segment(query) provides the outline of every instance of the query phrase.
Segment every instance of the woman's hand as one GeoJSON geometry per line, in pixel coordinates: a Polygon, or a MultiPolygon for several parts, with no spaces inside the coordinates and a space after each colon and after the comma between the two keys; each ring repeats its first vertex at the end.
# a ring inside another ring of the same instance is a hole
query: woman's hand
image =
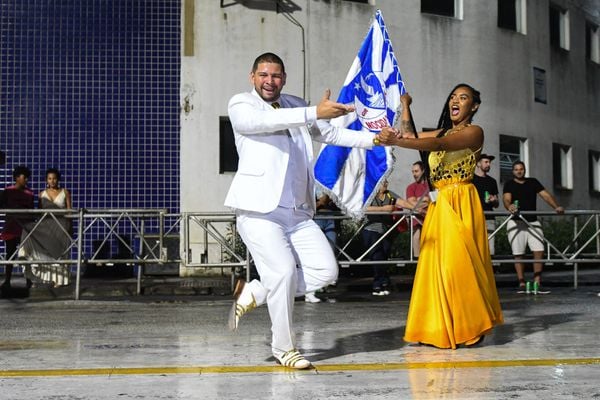
{"type": "Polygon", "coordinates": [[[403,107],[408,107],[411,105],[412,101],[412,97],[406,92],[405,94],[401,95],[400,100],[403,107]]]}
{"type": "Polygon", "coordinates": [[[389,127],[384,127],[377,136],[377,138],[381,144],[386,145],[392,145],[396,144],[400,133],[397,129],[387,126],[389,127]]]}

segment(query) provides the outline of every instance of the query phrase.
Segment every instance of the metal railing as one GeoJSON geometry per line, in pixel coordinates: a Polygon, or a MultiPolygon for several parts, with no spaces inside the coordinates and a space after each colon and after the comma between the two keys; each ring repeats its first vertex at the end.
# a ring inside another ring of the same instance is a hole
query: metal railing
{"type": "MultiPolygon", "coordinates": [[[[182,214],[183,236],[183,265],[187,268],[231,268],[232,272],[242,269],[246,270],[246,277],[250,279],[250,255],[237,234],[235,213],[230,212],[186,212],[182,214]],[[199,260],[193,257],[193,247],[191,230],[198,227],[201,231],[201,238],[198,242],[201,249],[199,260]],[[218,256],[209,257],[210,244],[219,246],[218,256]]],[[[233,288],[235,273],[231,273],[231,284],[233,288]]]]}
{"type": "MultiPolygon", "coordinates": [[[[22,266],[52,264],[75,265],[75,278],[74,297],[79,300],[81,275],[86,265],[137,265],[137,294],[141,294],[141,284],[144,266],[150,264],[178,263],[186,269],[211,268],[230,269],[232,282],[236,273],[245,273],[249,277],[252,260],[236,232],[234,212],[188,212],[173,214],[160,209],[70,210],[26,210],[0,209],[0,214],[18,218],[26,229],[17,251],[0,259],[0,265],[18,265],[22,266]],[[72,240],[59,259],[41,260],[18,258],[19,250],[28,239],[36,234],[36,230],[44,223],[56,223],[72,240]],[[170,257],[165,250],[165,237],[178,235],[180,239],[179,254],[170,257]],[[101,250],[105,245],[116,242],[125,252],[113,257],[106,257],[101,250]],[[64,229],[60,221],[66,219],[72,221],[73,233],[64,229]],[[137,240],[136,245],[126,238],[132,236],[137,240]]],[[[364,221],[351,221],[349,217],[341,214],[317,214],[314,219],[331,219],[353,225],[344,237],[338,234],[338,242],[334,245],[340,267],[361,266],[380,264],[400,267],[416,263],[417,259],[413,253],[413,223],[418,216],[410,211],[398,211],[393,213],[380,213],[370,212],[366,215],[380,215],[395,218],[375,244],[357,254],[358,245],[349,251],[350,247],[358,238],[365,225],[364,221]],[[395,234],[399,225],[407,224],[408,245],[407,254],[401,258],[373,261],[369,260],[369,254],[381,240],[395,234]]],[[[562,249],[546,234],[543,239],[546,247],[543,262],[547,264],[560,264],[572,266],[574,274],[574,287],[577,287],[578,264],[600,263],[600,210],[576,210],[566,211],[563,215],[547,212],[522,212],[516,217],[528,224],[524,216],[531,215],[572,220],[573,231],[567,245],[562,249]]],[[[505,212],[487,212],[498,222],[495,230],[489,234],[490,239],[496,237],[504,230],[510,215],[505,212]]],[[[493,263],[507,263],[516,261],[511,254],[497,255],[493,256],[493,263]]],[[[518,262],[533,263],[537,260],[523,259],[518,262]]]]}
{"type": "MultiPolygon", "coordinates": [[[[338,262],[342,268],[353,266],[387,265],[401,267],[417,263],[418,259],[413,254],[413,236],[415,224],[420,224],[419,215],[408,210],[392,212],[367,212],[366,215],[376,215],[395,218],[378,240],[367,249],[363,249],[357,254],[348,250],[359,239],[361,232],[366,225],[365,221],[353,221],[354,227],[345,238],[338,235],[338,241],[333,243],[338,262]],[[408,244],[405,257],[373,261],[369,260],[369,254],[384,238],[396,235],[397,227],[405,222],[407,226],[408,244]]],[[[523,216],[532,215],[551,218],[572,219],[573,228],[571,241],[563,249],[559,249],[557,244],[552,243],[551,235],[547,233],[542,239],[546,247],[543,262],[548,265],[561,264],[573,267],[573,286],[577,287],[578,264],[600,263],[600,210],[575,210],[559,215],[553,212],[522,212],[515,217],[528,223],[523,216]],[[587,231],[587,237],[583,241],[583,234],[587,231]]],[[[240,239],[235,233],[235,215],[231,213],[184,213],[183,217],[186,227],[184,251],[191,252],[188,232],[191,225],[196,225],[203,230],[204,237],[203,244],[208,246],[210,236],[220,246],[223,257],[218,263],[205,261],[206,257],[193,261],[186,252],[185,266],[194,268],[205,267],[229,267],[233,270],[244,269],[248,278],[252,261],[240,239]],[[224,235],[225,230],[217,228],[215,223],[230,223],[228,236],[224,235]]],[[[511,215],[506,212],[486,212],[486,216],[493,216],[497,221],[496,229],[489,233],[489,238],[495,238],[503,231],[511,215]]],[[[517,261],[509,251],[505,254],[497,254],[492,257],[493,264],[510,263],[517,261]]],[[[350,218],[340,213],[317,214],[314,219],[329,219],[348,222],[350,218]]],[[[533,263],[538,260],[523,258],[518,262],[533,263]]],[[[362,246],[358,244],[353,250],[362,246]]],[[[205,253],[209,247],[204,248],[205,253]]]]}
{"type": "MultiPolygon", "coordinates": [[[[521,212],[515,215],[516,220],[523,221],[530,228],[530,222],[526,220],[525,216],[531,215],[556,218],[571,218],[573,222],[573,237],[565,248],[561,250],[550,239],[549,234],[538,238],[544,242],[546,248],[544,262],[548,264],[557,263],[569,264],[578,263],[595,263],[600,262],[600,210],[573,210],[560,215],[553,212],[521,212]],[[593,231],[589,236],[583,240],[583,234],[590,227],[593,231]],[[589,250],[585,254],[584,250],[589,250]]],[[[417,216],[409,211],[391,213],[399,218],[385,230],[379,241],[366,250],[357,257],[351,257],[344,251],[360,232],[366,223],[362,222],[354,235],[341,246],[336,246],[343,258],[337,260],[342,264],[352,265],[364,263],[369,252],[385,237],[393,233],[397,227],[406,218],[408,222],[411,243],[409,247],[410,251],[408,258],[398,261],[390,260],[386,262],[378,261],[373,263],[404,264],[418,262],[413,254],[412,237],[414,226],[413,221],[420,224],[417,216]]],[[[486,212],[486,216],[494,216],[498,223],[494,231],[489,234],[488,239],[495,238],[504,229],[511,218],[507,212],[486,212]]],[[[515,261],[511,254],[492,256],[493,262],[508,262],[515,261]]],[[[390,215],[390,213],[366,213],[366,215],[390,215]]],[[[532,263],[536,260],[519,260],[526,263],[532,263]]],[[[335,216],[334,218],[348,219],[343,216],[335,216]]],[[[331,218],[318,216],[315,218],[331,218]]]]}
{"type": "MultiPolygon", "coordinates": [[[[168,261],[163,252],[163,239],[166,233],[164,221],[167,214],[165,210],[140,209],[99,210],[76,209],[72,210],[42,210],[0,209],[0,214],[4,214],[19,223],[23,229],[21,240],[15,252],[0,259],[0,265],[18,265],[26,267],[34,265],[75,265],[75,299],[79,299],[81,274],[84,266],[93,265],[134,265],[142,266],[149,263],[164,263],[168,261]],[[44,222],[49,222],[71,238],[70,242],[60,257],[51,259],[29,259],[26,254],[19,256],[25,249],[25,244],[39,232],[44,222]],[[114,239],[123,251],[115,257],[106,258],[102,250],[108,244],[112,245],[114,239]],[[67,231],[61,223],[61,219],[68,219],[74,228],[73,233],[67,231]],[[125,238],[134,235],[138,242],[137,246],[125,238]],[[152,241],[148,237],[158,240],[152,241]]],[[[137,279],[137,294],[141,293],[141,280],[142,268],[138,268],[137,279]]]]}

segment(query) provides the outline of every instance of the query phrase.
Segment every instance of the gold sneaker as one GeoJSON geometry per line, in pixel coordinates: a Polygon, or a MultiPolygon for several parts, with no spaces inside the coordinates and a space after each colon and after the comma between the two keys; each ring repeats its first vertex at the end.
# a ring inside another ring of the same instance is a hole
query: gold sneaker
{"type": "Polygon", "coordinates": [[[233,304],[230,310],[228,322],[229,329],[233,331],[237,330],[239,323],[239,319],[246,313],[254,309],[257,305],[253,295],[252,294],[249,289],[246,289],[246,281],[240,278],[236,283],[233,294],[234,300],[233,304]]]}
{"type": "Polygon", "coordinates": [[[275,357],[278,363],[286,367],[296,369],[305,369],[309,368],[313,365],[307,360],[295,349],[285,352],[281,357],[275,357]]]}

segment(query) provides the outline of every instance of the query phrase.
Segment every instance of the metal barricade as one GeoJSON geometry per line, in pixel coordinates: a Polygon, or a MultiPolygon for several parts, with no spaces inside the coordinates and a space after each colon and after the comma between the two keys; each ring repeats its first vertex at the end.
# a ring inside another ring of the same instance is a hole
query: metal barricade
{"type": "Polygon", "coordinates": [[[242,243],[237,233],[235,221],[235,214],[231,212],[186,212],[182,214],[183,236],[183,265],[187,268],[227,268],[231,270],[231,284],[233,285],[235,277],[234,273],[236,269],[245,269],[247,278],[250,278],[250,257],[245,246],[238,246],[242,243]],[[201,239],[195,244],[201,249],[199,259],[193,255],[192,229],[199,227],[201,239]],[[210,249],[211,243],[213,247],[218,247],[218,251],[213,251],[214,256],[210,258],[210,249]]]}
{"type": "MultiPolygon", "coordinates": [[[[75,229],[73,233],[67,232],[71,238],[70,245],[59,259],[47,260],[19,259],[17,253],[0,258],[0,265],[64,264],[76,266],[74,295],[75,299],[79,299],[82,270],[85,265],[134,264],[137,268],[137,294],[141,294],[142,269],[145,264],[179,263],[183,268],[218,268],[231,271],[232,285],[235,274],[245,271],[246,277],[250,277],[251,258],[236,231],[235,214],[230,212],[200,212],[168,213],[162,209],[58,210],[26,210],[0,209],[0,214],[18,215],[27,227],[27,234],[22,237],[23,244],[44,221],[53,221],[60,226],[60,218],[71,220],[75,229]],[[179,235],[181,256],[170,257],[165,250],[164,244],[165,236],[179,235]],[[100,249],[113,240],[128,252],[126,257],[104,257],[100,249]],[[139,240],[138,246],[124,239],[123,231],[139,240]]],[[[368,212],[367,215],[382,215],[395,218],[375,244],[352,256],[348,250],[351,243],[357,239],[365,225],[364,221],[354,221],[341,213],[317,214],[314,219],[330,219],[355,225],[344,241],[336,243],[335,250],[340,267],[363,266],[378,264],[400,267],[418,263],[413,253],[413,223],[418,215],[408,210],[392,212],[368,212]],[[368,260],[368,255],[379,242],[395,232],[401,223],[407,223],[407,231],[409,244],[407,254],[400,259],[373,261],[368,260]]],[[[591,264],[600,262],[600,210],[572,210],[561,215],[551,212],[522,212],[514,217],[529,224],[524,216],[531,215],[546,218],[566,218],[572,226],[572,235],[563,249],[546,234],[543,239],[546,247],[543,262],[548,265],[559,264],[573,266],[573,287],[577,287],[579,264],[591,264]]],[[[486,215],[494,217],[498,223],[494,231],[489,234],[489,238],[494,238],[504,231],[511,214],[504,212],[487,212],[486,215]]],[[[512,263],[516,259],[510,254],[496,254],[492,259],[494,263],[512,263]]],[[[523,259],[518,262],[533,263],[537,260],[523,259]]]]}
{"type": "Polygon", "coordinates": [[[76,265],[74,295],[75,299],[79,299],[82,267],[89,264],[104,265],[119,264],[130,265],[134,264],[138,266],[137,283],[137,294],[141,292],[141,266],[146,263],[162,263],[167,261],[160,251],[163,247],[163,239],[165,232],[164,221],[166,210],[137,209],[97,210],[76,209],[72,210],[42,210],[0,209],[0,214],[8,215],[20,223],[26,233],[22,235],[21,242],[14,253],[0,259],[0,265],[18,265],[23,266],[53,264],[76,265]],[[35,236],[36,232],[44,221],[53,221],[62,228],[59,218],[68,218],[76,228],[72,234],[63,229],[64,233],[71,237],[71,242],[60,257],[52,259],[31,259],[19,257],[19,253],[23,248],[26,241],[35,236]],[[112,239],[116,239],[118,244],[126,250],[126,256],[106,258],[102,258],[100,249],[112,239]],[[123,231],[135,235],[140,241],[138,250],[133,248],[133,244],[124,240],[123,231]],[[146,230],[149,226],[159,233],[157,243],[151,243],[146,238],[146,230]],[[92,250],[92,239],[99,242],[96,250],[92,250]]]}

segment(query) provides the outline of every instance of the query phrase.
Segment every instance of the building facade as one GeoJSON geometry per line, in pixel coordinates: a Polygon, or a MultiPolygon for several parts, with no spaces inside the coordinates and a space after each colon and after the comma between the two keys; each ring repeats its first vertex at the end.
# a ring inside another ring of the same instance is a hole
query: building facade
{"type": "MultiPolygon", "coordinates": [[[[529,175],[537,177],[568,209],[597,209],[600,205],[600,78],[599,39],[600,9],[598,1],[545,0],[402,0],[347,1],[339,0],[249,1],[196,2],[183,0],[182,7],[184,16],[182,46],[190,52],[182,58],[182,98],[189,99],[193,109],[182,115],[181,210],[224,210],[223,201],[235,171],[235,160],[228,160],[234,150],[227,124],[227,102],[234,93],[252,90],[248,77],[254,57],[265,51],[275,52],[284,59],[288,76],[285,90],[316,104],[327,87],[336,96],[377,9],[382,11],[404,81],[413,98],[413,113],[418,129],[435,127],[446,96],[455,84],[465,81],[480,90],[483,101],[475,120],[485,131],[485,153],[496,155],[491,174],[501,182],[510,178],[511,163],[519,158],[525,161],[529,175]]],[[[411,181],[410,165],[419,158],[417,152],[397,149],[395,170],[390,178],[390,188],[400,194],[411,181]]]]}

